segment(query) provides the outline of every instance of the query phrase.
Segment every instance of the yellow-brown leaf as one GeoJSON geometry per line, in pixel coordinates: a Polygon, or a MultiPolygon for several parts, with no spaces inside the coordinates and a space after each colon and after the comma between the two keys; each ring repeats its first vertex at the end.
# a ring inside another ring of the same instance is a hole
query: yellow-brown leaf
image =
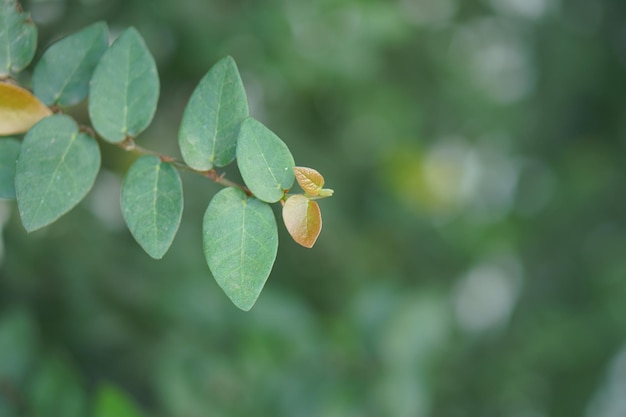
{"type": "Polygon", "coordinates": [[[284,222],[287,229],[294,240],[301,245],[308,248],[313,247],[322,229],[322,221],[320,208],[316,202],[311,200],[305,196],[300,195],[294,195],[288,198],[283,207],[282,213],[284,222]]]}
{"type": "Polygon", "coordinates": [[[52,114],[52,111],[27,90],[17,86],[4,82],[0,82],[0,135],[8,135],[24,133],[40,120],[52,114]]]}
{"type": "Polygon", "coordinates": [[[295,177],[298,183],[303,190],[308,194],[312,196],[318,196],[324,184],[324,178],[319,172],[314,169],[305,167],[294,167],[294,171],[295,177]]]}

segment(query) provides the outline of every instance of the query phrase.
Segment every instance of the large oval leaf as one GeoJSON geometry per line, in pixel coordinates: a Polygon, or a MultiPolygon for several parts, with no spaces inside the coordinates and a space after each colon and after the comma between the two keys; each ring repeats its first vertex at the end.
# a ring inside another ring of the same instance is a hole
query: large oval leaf
{"type": "Polygon", "coordinates": [[[184,161],[193,168],[199,170],[208,170],[216,166],[225,166],[234,160],[239,129],[242,122],[248,115],[248,107],[246,95],[235,61],[229,56],[224,58],[214,65],[201,81],[192,95],[188,104],[185,109],[179,133],[179,144],[184,161]]]}
{"type": "Polygon", "coordinates": [[[23,133],[27,131],[36,123],[43,118],[52,114],[51,110],[47,107],[26,89],[4,82],[0,82],[0,135],[7,135],[23,133]]]}
{"type": "Polygon", "coordinates": [[[74,119],[64,115],[54,115],[43,120],[33,127],[24,138],[17,162],[15,183],[17,202],[23,225],[27,231],[34,231],[56,220],[80,202],[92,187],[100,167],[100,153],[98,145],[94,138],[84,133],[80,133],[74,119]]]}
{"type": "Polygon", "coordinates": [[[237,147],[237,163],[243,179],[246,185],[256,197],[265,202],[278,202],[284,195],[285,190],[290,189],[294,181],[294,174],[293,169],[295,165],[293,157],[285,143],[271,131],[261,123],[252,118],[247,118],[242,124],[240,129],[237,147]]]}
{"type": "Polygon", "coordinates": [[[28,14],[22,12],[17,2],[13,0],[0,0],[0,78],[11,73],[17,73],[26,67],[32,60],[36,51],[37,35],[37,28],[31,20],[28,14]]]}
{"type": "Polygon", "coordinates": [[[268,277],[277,254],[278,240],[276,221],[271,208],[266,204],[255,198],[249,198],[238,188],[226,188],[215,195],[205,213],[203,225],[203,239],[205,256],[211,272],[219,285],[236,306],[245,311],[249,310],[255,303],[268,277]]]}
{"type": "Polygon", "coordinates": [[[93,72],[100,59],[107,49],[108,45],[108,32],[106,24],[102,22],[97,22],[72,35],[65,38],[55,43],[47,49],[35,67],[33,78],[33,88],[35,95],[47,105],[57,103],[61,105],[73,105],[84,99],[88,95],[89,83],[93,72]]]}
{"type": "Polygon", "coordinates": [[[103,56],[95,70],[91,83],[89,103],[89,112],[94,128],[106,140],[113,143],[118,143],[124,140],[126,136],[135,137],[149,125],[155,113],[159,94],[159,82],[156,64],[143,39],[136,29],[131,27],[121,34],[103,56]]]}
{"type": "Polygon", "coordinates": [[[316,241],[322,229],[322,221],[321,212],[318,204],[304,195],[298,194],[288,198],[283,207],[282,214],[285,225],[288,231],[294,240],[301,245],[308,248],[312,248],[316,241]]]}
{"type": "Polygon", "coordinates": [[[121,203],[123,216],[132,234],[145,251],[152,257],[156,259],[162,258],[169,248],[175,236],[179,226],[183,209],[182,183],[177,170],[170,163],[162,162],[157,156],[144,156],[136,160],[129,170],[124,180],[121,193],[121,203]]]}
{"type": "Polygon", "coordinates": [[[21,144],[18,140],[11,138],[0,139],[0,199],[15,199],[15,188],[14,184],[15,180],[16,162],[19,152],[21,144]]]}

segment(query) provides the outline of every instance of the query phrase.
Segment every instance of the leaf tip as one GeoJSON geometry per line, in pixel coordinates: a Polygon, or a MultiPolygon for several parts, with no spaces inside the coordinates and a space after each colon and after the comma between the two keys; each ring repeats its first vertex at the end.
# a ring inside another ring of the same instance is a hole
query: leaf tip
{"type": "Polygon", "coordinates": [[[250,311],[255,304],[257,300],[258,299],[254,299],[253,301],[244,303],[235,301],[236,300],[231,299],[231,300],[236,307],[245,312],[246,312],[250,311]]]}
{"type": "Polygon", "coordinates": [[[222,62],[223,61],[229,64],[236,64],[234,58],[230,55],[226,55],[226,56],[222,58],[222,62]]]}
{"type": "Polygon", "coordinates": [[[329,197],[333,195],[334,194],[334,190],[332,189],[321,189],[319,193],[319,196],[322,197],[329,197]]]}

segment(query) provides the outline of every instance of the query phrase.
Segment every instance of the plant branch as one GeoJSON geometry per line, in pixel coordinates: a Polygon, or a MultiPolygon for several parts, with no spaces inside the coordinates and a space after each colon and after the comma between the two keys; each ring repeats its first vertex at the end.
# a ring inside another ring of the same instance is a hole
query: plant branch
{"type": "Polygon", "coordinates": [[[201,175],[210,179],[216,183],[228,187],[234,187],[240,189],[249,196],[253,196],[250,190],[245,186],[225,178],[225,173],[219,173],[214,169],[204,171],[196,170],[185,163],[172,157],[158,153],[149,149],[143,148],[135,143],[132,137],[127,136],[123,141],[117,144],[118,146],[126,151],[133,152],[143,155],[150,155],[158,157],[164,162],[170,163],[180,170],[191,172],[201,175]]]}

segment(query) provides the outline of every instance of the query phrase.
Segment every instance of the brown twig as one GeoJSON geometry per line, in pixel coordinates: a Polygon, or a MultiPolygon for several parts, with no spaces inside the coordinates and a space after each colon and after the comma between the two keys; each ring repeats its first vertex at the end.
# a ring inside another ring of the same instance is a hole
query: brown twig
{"type": "Polygon", "coordinates": [[[191,167],[182,161],[176,159],[167,155],[160,154],[151,150],[142,147],[137,145],[136,144],[131,136],[127,136],[120,142],[117,145],[126,151],[133,152],[143,155],[150,155],[155,156],[161,159],[161,161],[170,163],[179,169],[201,175],[210,179],[216,183],[228,187],[233,187],[241,189],[246,195],[252,197],[253,195],[249,189],[243,185],[237,183],[226,178],[224,173],[219,173],[214,169],[203,171],[197,170],[191,167]]]}

